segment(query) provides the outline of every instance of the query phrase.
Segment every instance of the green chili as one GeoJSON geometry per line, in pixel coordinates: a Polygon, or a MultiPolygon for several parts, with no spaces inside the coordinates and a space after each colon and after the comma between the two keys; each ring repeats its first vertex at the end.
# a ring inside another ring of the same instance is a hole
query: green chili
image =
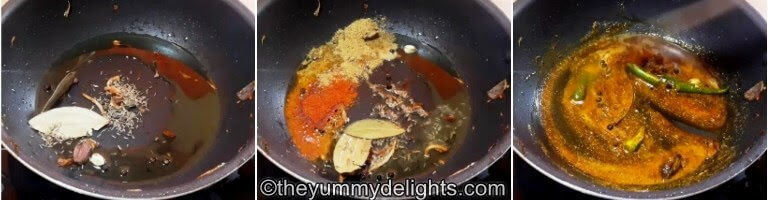
{"type": "Polygon", "coordinates": [[[578,83],[577,88],[574,92],[572,98],[572,100],[577,101],[582,101],[585,99],[586,95],[587,81],[583,78],[581,78],[578,83]]]}
{"type": "Polygon", "coordinates": [[[642,127],[637,131],[636,135],[631,138],[630,138],[623,143],[623,145],[625,152],[632,153],[630,152],[635,152],[641,143],[644,139],[645,135],[645,127],[642,127]]]}
{"type": "Polygon", "coordinates": [[[595,74],[594,70],[602,70],[600,69],[590,69],[582,68],[581,70],[580,68],[577,77],[577,87],[572,96],[572,100],[575,101],[581,101],[585,100],[587,93],[587,89],[590,83],[595,79],[597,75],[595,74]]]}
{"type": "Polygon", "coordinates": [[[657,76],[645,71],[634,63],[627,63],[627,70],[644,81],[649,83],[655,86],[662,84],[666,84],[670,86],[678,92],[685,93],[710,94],[725,94],[728,90],[728,88],[722,88],[718,89],[714,88],[701,87],[695,84],[690,83],[683,81],[677,79],[667,75],[664,75],[664,78],[660,78],[657,76]]]}
{"type": "Polygon", "coordinates": [[[657,85],[663,81],[658,77],[650,73],[645,71],[634,63],[628,63],[626,68],[636,76],[649,83],[652,85],[657,85]]]}
{"type": "Polygon", "coordinates": [[[675,78],[668,75],[664,75],[665,82],[673,87],[676,91],[686,93],[712,94],[723,94],[727,92],[729,88],[723,88],[717,89],[713,88],[701,87],[699,85],[686,82],[675,78]]]}

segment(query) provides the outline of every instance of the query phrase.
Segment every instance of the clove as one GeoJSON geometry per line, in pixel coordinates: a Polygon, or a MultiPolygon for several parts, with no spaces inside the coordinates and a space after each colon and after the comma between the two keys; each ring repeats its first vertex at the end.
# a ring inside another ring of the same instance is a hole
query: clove
{"type": "Polygon", "coordinates": [[[668,179],[675,175],[679,170],[683,168],[685,164],[681,155],[679,154],[675,154],[675,155],[667,159],[663,164],[660,169],[661,174],[664,179],[668,179]]]}

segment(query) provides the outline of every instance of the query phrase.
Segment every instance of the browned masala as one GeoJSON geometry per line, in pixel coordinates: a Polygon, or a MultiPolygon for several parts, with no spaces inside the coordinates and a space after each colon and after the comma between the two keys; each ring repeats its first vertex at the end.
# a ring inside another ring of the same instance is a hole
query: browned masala
{"type": "Polygon", "coordinates": [[[694,126],[709,130],[722,128],[727,117],[725,97],[718,95],[684,94],[662,88],[655,88],[625,70],[626,63],[635,63],[654,73],[669,74],[682,80],[697,78],[708,84],[717,84],[716,77],[689,53],[678,47],[648,36],[630,35],[621,35],[598,40],[585,46],[560,63],[546,79],[542,93],[542,122],[551,149],[570,166],[604,184],[618,186],[637,186],[644,187],[667,183],[690,176],[699,169],[706,160],[712,158],[718,151],[719,144],[717,140],[689,133],[676,127],[667,116],[694,126]],[[668,160],[677,155],[681,155],[683,166],[669,177],[663,177],[660,169],[668,160]],[[635,152],[627,152],[622,147],[623,142],[635,136],[640,128],[645,128],[645,137],[635,152]],[[590,80],[586,88],[586,98],[580,102],[573,101],[572,97],[583,77],[590,80]]]}

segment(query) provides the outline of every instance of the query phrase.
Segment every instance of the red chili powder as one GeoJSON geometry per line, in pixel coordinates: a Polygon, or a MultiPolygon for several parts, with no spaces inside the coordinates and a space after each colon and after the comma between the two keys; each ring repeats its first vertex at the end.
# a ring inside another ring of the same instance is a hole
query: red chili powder
{"type": "Polygon", "coordinates": [[[310,160],[325,159],[330,150],[334,135],[343,125],[344,120],[335,120],[343,123],[329,123],[335,118],[343,117],[342,111],[348,108],[354,104],[357,97],[357,84],[351,81],[342,78],[338,78],[329,85],[321,87],[314,83],[307,85],[296,85],[289,93],[286,102],[285,112],[286,116],[286,124],[294,143],[299,150],[300,154],[310,160]]]}

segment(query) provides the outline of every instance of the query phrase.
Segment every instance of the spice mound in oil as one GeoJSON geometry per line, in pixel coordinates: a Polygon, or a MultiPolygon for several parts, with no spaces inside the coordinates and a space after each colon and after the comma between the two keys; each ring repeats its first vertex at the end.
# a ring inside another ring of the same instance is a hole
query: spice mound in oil
{"type": "MultiPolygon", "coordinates": [[[[39,108],[53,92],[49,89],[58,84],[66,73],[76,71],[76,82],[63,94],[56,107],[67,106],[76,106],[89,109],[109,119],[110,124],[98,130],[94,130],[92,135],[58,142],[50,146],[58,158],[54,158],[60,166],[69,169],[74,176],[95,176],[109,181],[122,182],[136,182],[169,178],[177,173],[183,173],[209,152],[221,127],[221,103],[213,82],[206,77],[197,61],[179,59],[146,49],[138,44],[149,44],[167,49],[178,49],[176,45],[146,36],[121,33],[93,38],[83,44],[100,44],[98,47],[85,46],[75,52],[87,52],[87,53],[64,60],[51,69],[40,83],[41,89],[37,95],[39,108]],[[93,148],[84,149],[76,147],[79,141],[93,140],[99,144],[93,148]],[[100,155],[92,162],[70,162],[87,160],[86,156],[100,155]],[[129,38],[128,42],[120,42],[114,38],[129,38]],[[103,48],[102,44],[113,44],[108,48],[103,48]],[[73,155],[76,151],[82,155],[73,155]]],[[[181,49],[177,54],[191,54],[181,49]]]]}
{"type": "Polygon", "coordinates": [[[293,140],[301,155],[310,160],[326,160],[336,133],[342,128],[347,119],[345,111],[355,103],[357,96],[357,88],[361,81],[365,81],[372,72],[386,60],[391,60],[396,57],[395,50],[397,46],[394,35],[381,29],[375,20],[368,18],[356,20],[343,29],[337,31],[333,37],[328,43],[312,49],[301,64],[305,67],[297,72],[295,84],[287,96],[285,109],[287,125],[291,133],[293,140]]]}
{"type": "Polygon", "coordinates": [[[318,165],[313,171],[331,180],[368,180],[372,177],[404,178],[431,173],[446,162],[454,146],[458,145],[468,130],[471,113],[468,94],[463,82],[456,74],[450,71],[450,63],[435,64],[432,60],[448,60],[438,51],[407,37],[388,32],[382,25],[388,22],[384,19],[363,18],[354,21],[334,34],[330,41],[311,50],[297,72],[292,86],[288,92],[285,103],[285,115],[286,125],[298,154],[318,165]],[[384,120],[399,127],[385,131],[400,130],[404,132],[381,138],[363,139],[345,135],[345,129],[350,123],[369,119],[384,120]],[[395,41],[421,46],[420,51],[439,56],[426,58],[416,54],[404,54],[395,41]],[[355,144],[337,144],[340,137],[355,144]],[[366,149],[348,149],[352,147],[366,149]],[[339,147],[346,148],[337,151],[339,147]],[[345,173],[338,173],[339,169],[345,173]]]}

